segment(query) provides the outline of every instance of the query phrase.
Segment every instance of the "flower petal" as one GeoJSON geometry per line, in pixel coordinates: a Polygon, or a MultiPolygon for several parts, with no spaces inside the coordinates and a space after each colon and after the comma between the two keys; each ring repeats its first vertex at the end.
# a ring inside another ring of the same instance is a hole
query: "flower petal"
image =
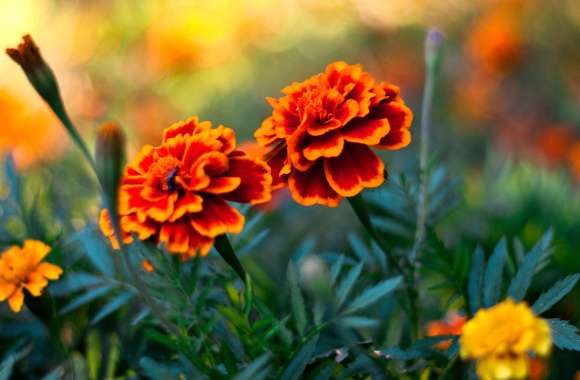
{"type": "Polygon", "coordinates": [[[175,222],[180,218],[187,213],[193,213],[201,211],[203,207],[202,207],[203,199],[200,195],[194,193],[188,192],[179,197],[176,201],[174,210],[172,216],[167,220],[170,222],[175,222]]]}
{"type": "Polygon", "coordinates": [[[163,132],[163,143],[174,137],[182,135],[183,136],[190,135],[204,131],[208,131],[211,127],[211,122],[207,121],[199,122],[199,118],[195,116],[183,121],[174,124],[167,128],[163,132]]]}
{"type": "Polygon", "coordinates": [[[46,278],[50,280],[56,280],[61,276],[63,272],[62,268],[56,265],[47,262],[43,262],[37,267],[36,272],[40,274],[46,278]]]}
{"type": "Polygon", "coordinates": [[[242,183],[241,178],[229,176],[225,177],[214,177],[210,179],[210,184],[202,191],[206,193],[216,194],[220,194],[229,193],[235,190],[242,183]]]}
{"type": "Polygon", "coordinates": [[[29,252],[29,264],[33,267],[42,261],[51,250],[50,246],[49,246],[42,242],[37,240],[32,240],[28,239],[24,241],[23,247],[23,251],[29,252]]]}
{"type": "Polygon", "coordinates": [[[12,295],[16,289],[16,287],[13,283],[9,282],[0,282],[0,302],[4,301],[12,295]]]}
{"type": "Polygon", "coordinates": [[[161,227],[159,235],[159,242],[165,244],[165,248],[170,252],[175,253],[186,253],[189,249],[189,236],[191,228],[185,218],[175,223],[164,223],[161,227]]]}
{"type": "Polygon", "coordinates": [[[223,199],[212,196],[208,196],[204,198],[202,211],[191,215],[191,224],[199,234],[212,238],[225,233],[238,233],[242,230],[245,220],[244,216],[237,210],[228,204],[223,199]]]}
{"type": "Polygon", "coordinates": [[[365,188],[378,187],[384,182],[384,164],[367,146],[359,144],[348,143],[339,157],[324,159],[324,169],[326,177],[332,189],[342,196],[349,197],[356,195],[365,188]]]}
{"type": "Polygon", "coordinates": [[[310,137],[309,141],[303,152],[304,156],[310,161],[314,161],[321,157],[335,157],[340,155],[344,146],[344,140],[340,132],[336,131],[332,131],[321,136],[310,137]]]}
{"type": "Polygon", "coordinates": [[[390,130],[388,134],[382,138],[376,147],[382,149],[396,150],[407,146],[411,141],[411,134],[409,130],[413,120],[413,115],[410,109],[402,103],[391,102],[389,103],[381,104],[373,109],[373,117],[378,116],[387,118],[390,126],[390,130]]]}
{"type": "Polygon", "coordinates": [[[256,204],[265,202],[271,200],[271,193],[272,175],[270,169],[267,164],[260,160],[245,155],[243,156],[230,157],[227,176],[232,177],[239,177],[241,181],[240,185],[236,189],[230,193],[223,195],[223,198],[231,201],[245,203],[256,204]]]}
{"type": "Polygon", "coordinates": [[[353,120],[344,128],[339,131],[347,142],[359,143],[367,145],[375,145],[379,143],[383,137],[389,133],[390,127],[389,122],[385,119],[374,119],[358,118],[353,120]]]}
{"type": "Polygon", "coordinates": [[[22,288],[18,288],[13,293],[8,299],[8,302],[10,307],[13,311],[17,313],[21,311],[23,305],[24,299],[24,294],[22,288]]]}
{"type": "Polygon", "coordinates": [[[138,217],[140,222],[144,223],[148,217],[156,221],[160,222],[164,222],[169,219],[173,212],[174,212],[175,202],[178,196],[176,192],[171,194],[167,194],[162,198],[155,202],[150,202],[143,205],[138,211],[138,217]]]}
{"type": "Polygon", "coordinates": [[[289,189],[294,200],[300,204],[306,206],[317,204],[325,205],[329,207],[334,207],[338,206],[342,198],[329,185],[325,177],[322,162],[319,160],[314,166],[305,172],[293,171],[288,178],[288,183],[289,189]]]}
{"type": "Polygon", "coordinates": [[[43,290],[46,286],[48,284],[48,280],[41,274],[36,272],[32,272],[28,277],[28,281],[22,285],[30,292],[30,295],[37,297],[41,295],[43,290]]]}

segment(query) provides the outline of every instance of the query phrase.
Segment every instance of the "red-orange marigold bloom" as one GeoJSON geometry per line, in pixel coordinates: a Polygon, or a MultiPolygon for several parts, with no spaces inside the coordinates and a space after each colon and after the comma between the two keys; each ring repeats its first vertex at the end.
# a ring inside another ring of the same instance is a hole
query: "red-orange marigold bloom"
{"type": "Polygon", "coordinates": [[[277,99],[266,99],[273,108],[273,114],[264,121],[255,134],[258,144],[271,149],[267,157],[272,171],[274,189],[288,184],[292,197],[302,205],[320,204],[336,208],[343,197],[355,196],[364,189],[380,186],[384,181],[384,164],[370,148],[397,150],[407,146],[411,140],[410,127],[413,115],[400,96],[399,88],[385,82],[376,83],[371,75],[363,71],[361,65],[350,65],[344,62],[336,62],[327,66],[325,71],[300,83],[294,83],[283,89],[284,96],[277,99]]]}
{"type": "MultiPolygon", "coordinates": [[[[120,186],[119,201],[120,225],[124,242],[130,242],[134,233],[142,240],[149,240],[164,245],[169,252],[181,255],[184,260],[197,254],[206,255],[212,247],[215,237],[225,233],[240,233],[244,224],[244,216],[225,201],[255,204],[270,201],[272,178],[268,164],[236,149],[235,131],[220,125],[214,129],[209,121],[201,122],[195,117],[175,124],[164,130],[162,144],[158,146],[145,145],[126,169],[120,186]]],[[[107,211],[102,211],[99,222],[102,232],[111,239],[113,247],[118,247],[107,211]]]]}
{"type": "MultiPolygon", "coordinates": [[[[463,331],[463,327],[466,321],[465,317],[456,313],[449,313],[444,320],[430,322],[427,326],[427,336],[436,336],[457,335],[461,335],[463,331]]],[[[449,340],[448,341],[444,341],[437,344],[436,347],[440,349],[448,349],[453,341],[449,340]]]]}

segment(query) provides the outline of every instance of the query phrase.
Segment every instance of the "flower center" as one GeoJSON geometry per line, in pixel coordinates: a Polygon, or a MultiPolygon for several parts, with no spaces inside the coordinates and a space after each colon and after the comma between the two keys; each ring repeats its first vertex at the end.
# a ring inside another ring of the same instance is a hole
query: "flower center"
{"type": "Polygon", "coordinates": [[[176,190],[175,178],[178,176],[180,161],[173,157],[167,156],[159,158],[156,162],[151,165],[148,172],[148,176],[151,182],[158,185],[163,190],[172,192],[176,190]]]}
{"type": "Polygon", "coordinates": [[[313,88],[311,89],[305,90],[297,100],[296,105],[296,111],[301,117],[307,114],[315,116],[320,123],[325,123],[334,117],[333,113],[329,110],[325,101],[327,97],[326,95],[327,91],[323,91],[319,88],[313,88]]]}

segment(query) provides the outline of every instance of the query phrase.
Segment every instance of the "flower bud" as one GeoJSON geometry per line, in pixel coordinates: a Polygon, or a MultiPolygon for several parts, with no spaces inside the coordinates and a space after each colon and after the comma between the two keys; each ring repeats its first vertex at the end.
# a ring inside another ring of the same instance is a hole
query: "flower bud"
{"type": "Polygon", "coordinates": [[[314,295],[321,298],[326,299],[330,296],[330,277],[328,268],[324,261],[317,256],[309,255],[303,259],[300,265],[300,271],[302,280],[306,289],[314,295]]]}
{"type": "Polygon", "coordinates": [[[117,124],[113,123],[105,123],[98,129],[96,140],[95,157],[96,171],[104,193],[107,208],[112,209],[116,212],[116,203],[118,190],[118,186],[122,177],[124,161],[125,137],[123,132],[117,124]]]}
{"type": "Polygon", "coordinates": [[[50,104],[60,98],[59,88],[56,79],[52,70],[43,59],[38,48],[34,42],[30,35],[25,35],[22,42],[15,48],[10,48],[6,49],[6,53],[22,68],[30,82],[42,98],[50,104]]]}
{"type": "Polygon", "coordinates": [[[427,34],[425,42],[425,59],[427,66],[431,69],[435,69],[439,65],[440,59],[441,54],[440,53],[444,38],[443,34],[439,30],[435,29],[431,29],[427,34]]]}

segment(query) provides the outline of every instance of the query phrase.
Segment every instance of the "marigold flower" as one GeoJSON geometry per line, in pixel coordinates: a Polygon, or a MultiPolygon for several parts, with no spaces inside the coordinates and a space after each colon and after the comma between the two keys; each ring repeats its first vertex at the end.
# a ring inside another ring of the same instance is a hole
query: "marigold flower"
{"type": "MultiPolygon", "coordinates": [[[[158,244],[164,244],[169,252],[181,255],[184,260],[197,254],[206,255],[211,248],[216,237],[225,233],[240,233],[244,224],[244,217],[225,201],[255,204],[270,201],[272,178],[268,164],[236,149],[235,132],[221,125],[214,129],[209,121],[201,122],[195,117],[173,125],[164,130],[162,144],[158,146],[146,145],[126,168],[119,192],[119,215],[123,241],[127,243],[132,241],[132,234],[136,234],[140,240],[150,240],[158,244]]],[[[103,209],[99,222],[102,231],[111,241],[114,248],[118,247],[109,216],[103,209]]]]}
{"type": "Polygon", "coordinates": [[[47,245],[37,240],[25,240],[24,245],[20,247],[16,245],[12,246],[3,252],[0,258],[0,302],[7,300],[11,309],[15,312],[20,312],[24,301],[24,289],[27,289],[31,295],[37,297],[41,295],[43,290],[47,285],[49,280],[55,280],[59,278],[63,271],[59,266],[42,261],[52,249],[47,245]]]}
{"type": "Polygon", "coordinates": [[[473,359],[477,361],[476,368],[479,377],[483,380],[508,379],[522,379],[528,375],[529,354],[533,353],[540,356],[546,356],[551,350],[551,338],[549,325],[546,321],[535,316],[533,312],[526,303],[515,303],[512,299],[507,300],[491,308],[478,311],[474,317],[465,324],[460,341],[460,356],[465,359],[473,359]]]}
{"type": "MultiPolygon", "coordinates": [[[[458,335],[462,335],[463,327],[466,321],[465,317],[456,313],[449,313],[444,320],[430,322],[427,326],[427,336],[435,336],[458,335]]],[[[449,348],[453,340],[448,340],[439,343],[434,347],[444,350],[449,348]]]]}
{"type": "Polygon", "coordinates": [[[364,189],[380,186],[384,180],[384,164],[370,148],[397,150],[407,146],[411,140],[410,127],[413,115],[400,96],[399,88],[385,82],[376,83],[370,74],[363,71],[361,65],[349,65],[344,62],[336,62],[327,66],[325,72],[314,76],[301,83],[294,83],[283,89],[284,96],[278,99],[267,98],[274,111],[271,116],[265,120],[255,134],[258,144],[269,148],[268,161],[272,171],[274,189],[287,184],[294,199],[302,205],[320,204],[336,208],[343,197],[353,197],[364,189]]]}

